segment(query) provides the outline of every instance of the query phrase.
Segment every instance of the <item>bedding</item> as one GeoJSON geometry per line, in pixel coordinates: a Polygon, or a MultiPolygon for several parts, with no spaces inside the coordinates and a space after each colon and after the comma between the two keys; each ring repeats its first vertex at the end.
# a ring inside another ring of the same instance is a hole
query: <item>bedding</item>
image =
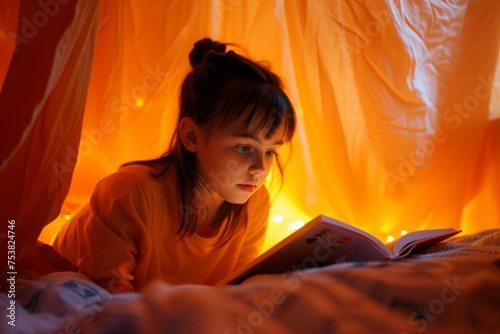
{"type": "MultiPolygon", "coordinates": [[[[439,244],[418,255],[398,261],[346,263],[276,275],[257,275],[238,285],[216,287],[189,285],[174,286],[162,281],[152,282],[139,292],[112,295],[75,271],[55,272],[32,279],[18,280],[16,286],[15,328],[9,324],[9,313],[1,325],[2,333],[215,333],[219,334],[250,333],[392,333],[400,334],[419,333],[500,333],[500,228],[454,238],[439,244]]],[[[1,306],[4,311],[10,306],[11,300],[6,292],[1,297],[1,306]]]]}

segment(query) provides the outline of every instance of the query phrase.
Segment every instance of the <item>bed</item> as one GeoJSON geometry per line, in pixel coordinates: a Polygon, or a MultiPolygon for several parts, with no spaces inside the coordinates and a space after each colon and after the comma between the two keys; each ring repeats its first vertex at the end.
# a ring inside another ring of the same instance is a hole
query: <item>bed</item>
{"type": "Polygon", "coordinates": [[[353,1],[124,0],[116,1],[84,0],[0,1],[0,162],[0,199],[1,333],[389,333],[500,333],[500,69],[498,65],[500,34],[500,2],[496,0],[422,1],[357,0],[353,1]],[[346,263],[280,275],[260,275],[237,285],[211,287],[153,282],[135,293],[111,295],[84,276],[50,246],[50,238],[89,197],[96,183],[126,161],[152,158],[164,151],[176,109],[178,84],[188,67],[186,55],[195,40],[207,36],[239,43],[256,57],[269,61],[282,76],[298,112],[299,128],[287,166],[284,186],[270,216],[270,245],[284,238],[285,223],[274,224],[274,217],[296,224],[322,213],[349,223],[382,239],[405,230],[451,227],[463,230],[462,234],[409,259],[388,262],[346,263]],[[15,238],[15,267],[9,268],[7,259],[15,238]]]}
{"type": "MultiPolygon", "coordinates": [[[[173,286],[161,281],[151,283],[138,292],[112,295],[76,271],[56,272],[16,282],[16,298],[15,327],[4,320],[1,325],[2,333],[210,333],[399,333],[500,333],[500,229],[457,237],[434,246],[423,253],[407,259],[387,262],[352,262],[282,274],[254,276],[239,284],[213,287],[191,285],[173,286]]],[[[10,300],[5,292],[1,297],[1,307],[8,310],[10,300]]]]}

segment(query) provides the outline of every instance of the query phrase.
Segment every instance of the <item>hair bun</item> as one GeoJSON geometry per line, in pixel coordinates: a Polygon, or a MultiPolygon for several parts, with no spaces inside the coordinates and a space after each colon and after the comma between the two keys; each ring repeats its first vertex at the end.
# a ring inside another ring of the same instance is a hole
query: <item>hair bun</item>
{"type": "Polygon", "coordinates": [[[196,67],[202,63],[204,59],[206,54],[212,51],[220,53],[224,53],[226,49],[226,45],[222,43],[213,40],[209,38],[205,38],[195,42],[194,46],[189,55],[189,61],[192,68],[196,67]]]}

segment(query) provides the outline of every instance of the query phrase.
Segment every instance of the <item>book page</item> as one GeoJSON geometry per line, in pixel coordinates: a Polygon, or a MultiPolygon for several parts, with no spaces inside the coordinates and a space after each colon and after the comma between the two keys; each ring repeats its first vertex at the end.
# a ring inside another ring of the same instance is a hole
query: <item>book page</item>
{"type": "Polygon", "coordinates": [[[324,216],[319,216],[311,221],[271,248],[259,257],[220,282],[218,284],[238,283],[249,277],[259,274],[266,274],[287,273],[298,270],[324,266],[337,263],[353,261],[369,261],[382,260],[392,257],[391,253],[381,242],[365,232],[353,227],[324,216]]]}
{"type": "Polygon", "coordinates": [[[394,242],[394,254],[400,257],[408,256],[409,254],[417,252],[436,244],[441,241],[445,240],[461,232],[461,230],[456,230],[452,228],[447,228],[443,229],[438,229],[417,231],[411,232],[403,236],[394,242]]]}

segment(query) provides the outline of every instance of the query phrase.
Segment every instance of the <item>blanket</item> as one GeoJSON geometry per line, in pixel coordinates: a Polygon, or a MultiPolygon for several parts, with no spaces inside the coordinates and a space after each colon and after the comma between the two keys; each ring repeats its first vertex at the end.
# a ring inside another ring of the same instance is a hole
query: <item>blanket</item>
{"type": "Polygon", "coordinates": [[[73,271],[51,273],[35,279],[22,279],[9,286],[15,290],[15,298],[6,291],[0,295],[1,309],[7,312],[0,323],[1,333],[212,333],[222,334],[245,333],[394,333],[398,334],[421,333],[500,333],[500,230],[488,230],[476,234],[457,237],[434,246],[426,251],[410,258],[394,261],[345,263],[276,275],[257,275],[240,284],[214,287],[191,285],[174,286],[162,281],[152,282],[138,292],[111,295],[83,275],[73,271]]]}

